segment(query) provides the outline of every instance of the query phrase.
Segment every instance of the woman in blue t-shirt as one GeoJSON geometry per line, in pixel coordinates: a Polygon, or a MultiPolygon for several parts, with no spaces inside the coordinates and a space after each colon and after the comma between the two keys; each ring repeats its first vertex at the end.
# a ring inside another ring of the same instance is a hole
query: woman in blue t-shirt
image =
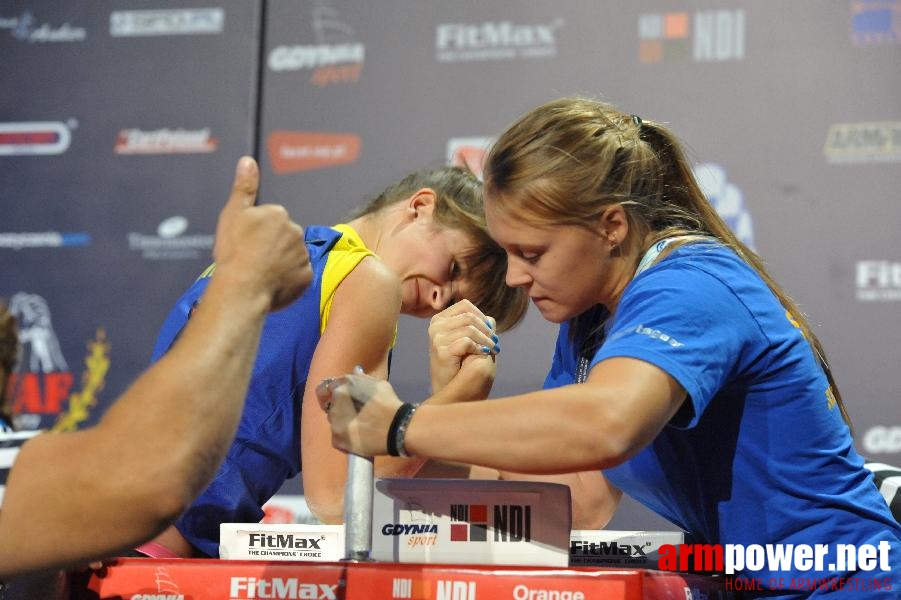
{"type": "Polygon", "coordinates": [[[858,598],[878,582],[901,585],[901,532],[853,445],[850,423],[821,345],[800,310],[767,273],[759,256],[737,239],[704,196],[675,137],[664,126],[587,99],[560,99],[535,108],[513,124],[495,143],[485,165],[486,214],[490,233],[508,255],[507,285],[523,287],[546,320],[561,324],[554,360],[543,390],[505,399],[418,408],[400,404],[389,385],[351,375],[320,388],[321,401],[330,416],[338,447],[361,454],[407,454],[539,474],[601,469],[614,490],[625,492],[682,528],[696,543],[788,549],[804,545],[827,552],[820,562],[767,563],[737,572],[737,576],[783,583],[771,592],[803,595],[848,592],[840,585],[790,590],[791,579],[853,580],[858,598]],[[880,562],[871,570],[837,566],[836,544],[878,548],[880,562]],[[375,401],[357,414],[346,407],[349,395],[375,401]]]}

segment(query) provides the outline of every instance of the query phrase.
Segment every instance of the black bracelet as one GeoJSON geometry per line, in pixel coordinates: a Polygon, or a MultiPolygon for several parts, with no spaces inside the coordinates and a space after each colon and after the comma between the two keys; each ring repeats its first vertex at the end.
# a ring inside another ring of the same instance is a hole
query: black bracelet
{"type": "Polygon", "coordinates": [[[389,455],[397,457],[409,457],[404,447],[405,436],[407,428],[412,417],[416,410],[417,405],[409,403],[403,403],[398,409],[394,416],[387,433],[387,450],[389,455]]]}

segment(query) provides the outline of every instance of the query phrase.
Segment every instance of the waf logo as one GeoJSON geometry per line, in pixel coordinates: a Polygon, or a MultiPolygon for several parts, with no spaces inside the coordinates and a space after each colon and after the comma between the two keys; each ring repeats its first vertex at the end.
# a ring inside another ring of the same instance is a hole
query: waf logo
{"type": "Polygon", "coordinates": [[[359,157],[361,146],[361,138],[357,135],[341,133],[283,131],[274,131],[268,136],[267,147],[273,171],[279,174],[321,169],[355,162],[359,157]]]}
{"type": "Polygon", "coordinates": [[[109,347],[102,329],[98,331],[95,339],[88,343],[88,352],[81,380],[81,390],[73,392],[74,377],[64,357],[52,323],[50,309],[45,299],[39,295],[20,292],[13,295],[9,304],[10,312],[17,320],[21,349],[20,362],[10,379],[9,395],[12,400],[16,426],[24,431],[47,427],[42,421],[47,417],[57,417],[53,429],[59,431],[71,431],[88,418],[90,409],[97,404],[97,393],[103,388],[109,367],[109,347]],[[64,413],[63,406],[67,403],[68,408],[64,413]]]}
{"type": "Polygon", "coordinates": [[[639,15],[638,25],[639,43],[639,63],[656,63],[671,59],[689,59],[695,62],[719,62],[731,60],[743,60],[745,55],[745,14],[743,10],[716,10],[691,13],[685,12],[676,12],[639,15]]]}
{"type": "Polygon", "coordinates": [[[71,137],[70,127],[61,122],[50,122],[16,122],[0,123],[0,156],[23,155],[52,155],[61,154],[69,148],[71,137]]]}
{"type": "MultiPolygon", "coordinates": [[[[488,541],[489,518],[489,505],[481,504],[453,504],[450,508],[450,540],[465,542],[483,542],[488,541]]],[[[490,525],[493,532],[493,541],[504,542],[529,542],[531,538],[531,505],[493,505],[491,513],[492,521],[490,525]]]]}
{"type": "Polygon", "coordinates": [[[19,292],[12,296],[9,305],[10,312],[16,319],[21,350],[20,363],[10,379],[13,413],[17,415],[17,426],[27,430],[41,428],[42,415],[54,415],[60,413],[73,385],[73,376],[64,357],[56,334],[53,328],[50,309],[45,299],[39,295],[19,292]]]}

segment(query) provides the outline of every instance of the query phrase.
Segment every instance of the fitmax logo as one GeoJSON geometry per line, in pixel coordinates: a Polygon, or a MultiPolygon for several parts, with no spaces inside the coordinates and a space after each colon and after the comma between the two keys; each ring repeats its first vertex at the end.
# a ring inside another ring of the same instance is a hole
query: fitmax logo
{"type": "Polygon", "coordinates": [[[473,23],[445,23],[437,25],[435,43],[436,57],[439,62],[448,62],[545,58],[555,56],[557,52],[557,32],[563,27],[563,20],[558,18],[551,22],[540,24],[515,24],[510,21],[473,23]]]}
{"type": "Polygon", "coordinates": [[[320,543],[325,539],[324,536],[318,539],[314,538],[296,537],[292,534],[274,534],[251,533],[249,536],[249,546],[252,548],[256,547],[265,548],[317,549],[315,550],[321,550],[320,543]]]}
{"type": "Polygon", "coordinates": [[[616,542],[597,542],[571,541],[570,554],[575,555],[612,556],[647,557],[646,551],[651,545],[649,541],[643,544],[620,544],[616,542]]]}
{"type": "Polygon", "coordinates": [[[901,300],[901,263],[882,260],[878,261],[859,261],[856,266],[856,288],[858,301],[896,301],[901,300]]]}
{"type": "Polygon", "coordinates": [[[328,600],[336,600],[338,584],[333,585],[318,583],[304,583],[295,578],[268,578],[242,577],[232,577],[230,581],[230,598],[235,599],[266,599],[289,600],[307,599],[328,600]]]}

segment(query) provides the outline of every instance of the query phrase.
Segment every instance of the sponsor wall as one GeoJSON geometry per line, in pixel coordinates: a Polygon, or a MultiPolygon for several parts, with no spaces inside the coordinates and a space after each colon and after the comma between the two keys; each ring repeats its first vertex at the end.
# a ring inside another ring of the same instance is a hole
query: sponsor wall
{"type": "MultiPolygon", "coordinates": [[[[641,116],[669,123],[686,143],[705,191],[736,232],[765,258],[772,272],[808,314],[824,343],[852,415],[859,449],[877,460],[901,464],[901,426],[896,358],[901,336],[901,248],[896,240],[901,227],[901,102],[901,0],[668,2],[648,0],[620,4],[573,0],[455,2],[315,0],[119,1],[83,3],[7,0],[0,5],[0,241],[0,296],[22,321],[23,352],[13,390],[21,428],[73,429],[91,424],[147,363],[158,327],[176,297],[209,262],[215,220],[239,154],[256,153],[262,168],[262,201],[284,203],[300,223],[334,224],[411,169],[461,161],[476,169],[493,138],[520,113],[555,96],[578,94],[601,97],[641,116]]],[[[553,351],[554,329],[533,310],[518,329],[503,336],[496,395],[539,387],[553,351]]],[[[401,395],[414,400],[427,395],[425,322],[403,318],[391,378],[401,395]]],[[[628,504],[613,526],[651,528],[660,524],[628,504]]]]}

